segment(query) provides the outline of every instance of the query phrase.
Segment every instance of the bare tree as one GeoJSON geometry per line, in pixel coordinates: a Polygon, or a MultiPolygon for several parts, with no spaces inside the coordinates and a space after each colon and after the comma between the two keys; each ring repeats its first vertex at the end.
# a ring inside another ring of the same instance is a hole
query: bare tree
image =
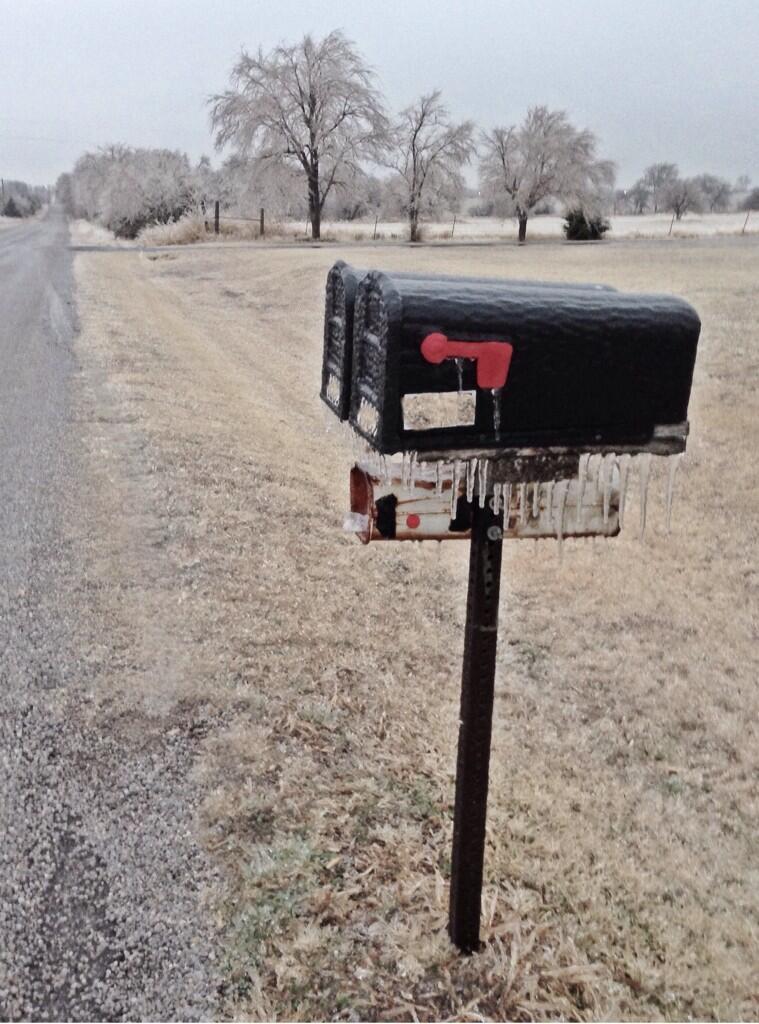
{"type": "Polygon", "coordinates": [[[657,214],[662,199],[666,192],[679,178],[679,172],[676,164],[662,162],[653,164],[645,169],[642,182],[650,191],[653,204],[653,212],[657,214]]]}
{"type": "Polygon", "coordinates": [[[519,223],[519,243],[525,242],[528,218],[538,205],[549,198],[561,199],[569,205],[583,209],[598,206],[600,195],[614,185],[614,163],[596,158],[596,138],[589,130],[577,130],[570,122],[565,111],[551,111],[545,106],[530,107],[522,126],[498,127],[483,135],[484,156],[481,162],[480,173],[484,189],[494,194],[505,194],[510,199],[519,223]]]}
{"type": "Polygon", "coordinates": [[[440,90],[434,90],[401,112],[400,117],[391,134],[389,165],[398,175],[390,184],[390,191],[397,193],[402,207],[408,215],[411,242],[418,241],[420,234],[419,223],[421,216],[443,196],[453,203],[465,188],[461,170],[474,154],[473,123],[469,121],[458,123],[451,121],[448,111],[441,101],[440,90]]]}
{"type": "Polygon", "coordinates": [[[710,174],[702,174],[693,179],[707,203],[710,212],[720,212],[728,209],[732,196],[732,187],[728,181],[723,178],[710,174]]]}
{"type": "Polygon", "coordinates": [[[387,123],[373,74],[354,47],[340,31],[334,31],[318,42],[307,34],[298,45],[280,45],[266,55],[260,48],[253,57],[244,51],[231,72],[232,89],[211,98],[211,121],[218,150],[231,142],[242,155],[252,155],[263,161],[295,166],[305,175],[312,236],[319,239],[322,209],[331,189],[340,185],[343,170],[357,167],[362,160],[377,158],[386,141],[387,123]]]}
{"type": "Polygon", "coordinates": [[[685,179],[677,178],[671,181],[661,196],[663,208],[674,214],[676,220],[680,221],[686,212],[700,212],[703,208],[703,196],[695,178],[685,179]]]}

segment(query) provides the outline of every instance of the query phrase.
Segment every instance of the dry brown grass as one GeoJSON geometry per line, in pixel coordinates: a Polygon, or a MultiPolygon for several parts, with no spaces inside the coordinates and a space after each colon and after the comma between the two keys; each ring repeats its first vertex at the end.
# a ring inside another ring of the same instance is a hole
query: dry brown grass
{"type": "MultiPolygon", "coordinates": [[[[625,288],[674,291],[695,303],[705,322],[692,406],[693,436],[680,478],[673,536],[663,538],[659,480],[646,545],[628,528],[618,540],[595,545],[568,542],[561,566],[553,543],[510,545],[505,555],[485,900],[485,951],[473,958],[458,958],[444,935],[467,546],[450,544],[442,552],[390,544],[361,548],[340,534],[346,500],[346,451],[323,428],[317,391],[324,275],[336,252],[183,250],[169,261],[118,253],[78,255],[84,374],[104,377],[115,427],[98,424],[91,457],[108,458],[108,488],[121,484],[130,501],[113,517],[98,573],[114,594],[114,616],[141,616],[144,650],[112,671],[113,692],[155,714],[189,714],[208,731],[197,781],[208,792],[200,829],[222,872],[213,901],[225,930],[226,1012],[251,1019],[751,1018],[757,1015],[757,591],[755,545],[759,516],[756,470],[759,246],[749,239],[571,248],[382,251],[382,266],[576,280],[602,280],[625,288]]],[[[378,261],[369,249],[349,256],[358,266],[378,261]]]]}
{"type": "MultiPolygon", "coordinates": [[[[214,217],[211,209],[204,218],[201,214],[189,214],[172,223],[154,225],[142,230],[138,239],[139,243],[148,246],[186,245],[201,242],[254,241],[261,239],[259,221],[255,219],[243,219],[225,216],[220,219],[218,236],[214,231],[214,217]]],[[[270,219],[265,226],[265,241],[310,241],[303,225],[283,224],[270,219]]],[[[322,241],[334,240],[327,232],[322,235],[322,241]]]]}

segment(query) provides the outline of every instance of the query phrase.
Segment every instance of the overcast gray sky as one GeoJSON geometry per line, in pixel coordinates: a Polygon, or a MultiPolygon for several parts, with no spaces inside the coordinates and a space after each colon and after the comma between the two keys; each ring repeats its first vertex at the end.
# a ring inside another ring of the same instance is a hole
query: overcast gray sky
{"type": "Polygon", "coordinates": [[[660,160],[676,161],[685,175],[709,171],[733,179],[742,173],[759,180],[759,0],[470,0],[461,3],[442,0],[329,0],[41,0],[0,0],[0,175],[45,184],[70,167],[82,150],[113,142],[183,149],[193,158],[213,152],[206,107],[208,94],[226,88],[229,70],[241,47],[256,48],[342,28],[376,69],[390,108],[396,111],[422,92],[439,86],[453,114],[485,126],[517,122],[530,104],[542,103],[567,110],[575,123],[598,134],[601,154],[617,161],[620,185],[631,183],[647,164],[660,160]]]}

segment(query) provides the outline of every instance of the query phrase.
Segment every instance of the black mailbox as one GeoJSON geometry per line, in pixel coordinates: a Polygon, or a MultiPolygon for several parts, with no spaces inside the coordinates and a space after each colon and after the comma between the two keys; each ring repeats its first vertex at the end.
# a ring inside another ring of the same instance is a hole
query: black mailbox
{"type": "Polygon", "coordinates": [[[468,452],[580,450],[649,451],[665,454],[684,450],[687,427],[687,410],[700,325],[699,317],[689,304],[671,296],[622,293],[612,289],[459,278],[425,278],[371,271],[356,283],[353,325],[346,310],[342,368],[351,362],[350,424],[377,452],[468,452]],[[474,412],[470,423],[409,428],[404,422],[404,401],[409,397],[461,391],[474,392],[474,412]],[[352,352],[346,340],[352,326],[352,352]]]}
{"type": "Polygon", "coordinates": [[[367,443],[350,472],[351,510],[344,527],[363,541],[471,539],[451,864],[449,935],[462,952],[479,950],[489,757],[494,699],[502,544],[504,539],[556,537],[561,552],[564,537],[616,537],[622,525],[631,464],[636,461],[642,537],[652,455],[669,455],[666,520],[669,524],[675,473],[688,433],[687,410],[700,327],[698,315],[688,303],[666,295],[625,294],[608,287],[430,276],[355,270],[340,261],[328,277],[321,396],[367,443]]]}
{"type": "MultiPolygon", "coordinates": [[[[326,288],[323,357],[320,397],[341,420],[348,420],[350,413],[350,391],[351,387],[354,309],[358,287],[369,272],[364,269],[357,269],[340,260],[335,263],[328,273],[326,288]]],[[[544,289],[556,288],[556,284],[517,279],[500,280],[493,278],[467,278],[468,283],[476,281],[485,284],[499,284],[505,288],[525,286],[544,289]]],[[[453,288],[463,280],[454,276],[398,272],[391,276],[399,279],[424,280],[446,282],[453,288]]],[[[567,290],[615,291],[608,285],[575,283],[560,285],[567,290]]]]}

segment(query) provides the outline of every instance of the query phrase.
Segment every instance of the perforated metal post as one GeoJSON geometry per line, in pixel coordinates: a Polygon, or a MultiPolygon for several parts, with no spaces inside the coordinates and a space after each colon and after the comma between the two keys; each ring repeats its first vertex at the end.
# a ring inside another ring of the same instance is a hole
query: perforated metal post
{"type": "Polygon", "coordinates": [[[473,511],[462,683],[450,892],[449,933],[454,944],[465,953],[475,952],[479,947],[481,901],[494,686],[502,548],[502,514],[495,515],[488,501],[483,509],[475,499],[473,511]]]}

